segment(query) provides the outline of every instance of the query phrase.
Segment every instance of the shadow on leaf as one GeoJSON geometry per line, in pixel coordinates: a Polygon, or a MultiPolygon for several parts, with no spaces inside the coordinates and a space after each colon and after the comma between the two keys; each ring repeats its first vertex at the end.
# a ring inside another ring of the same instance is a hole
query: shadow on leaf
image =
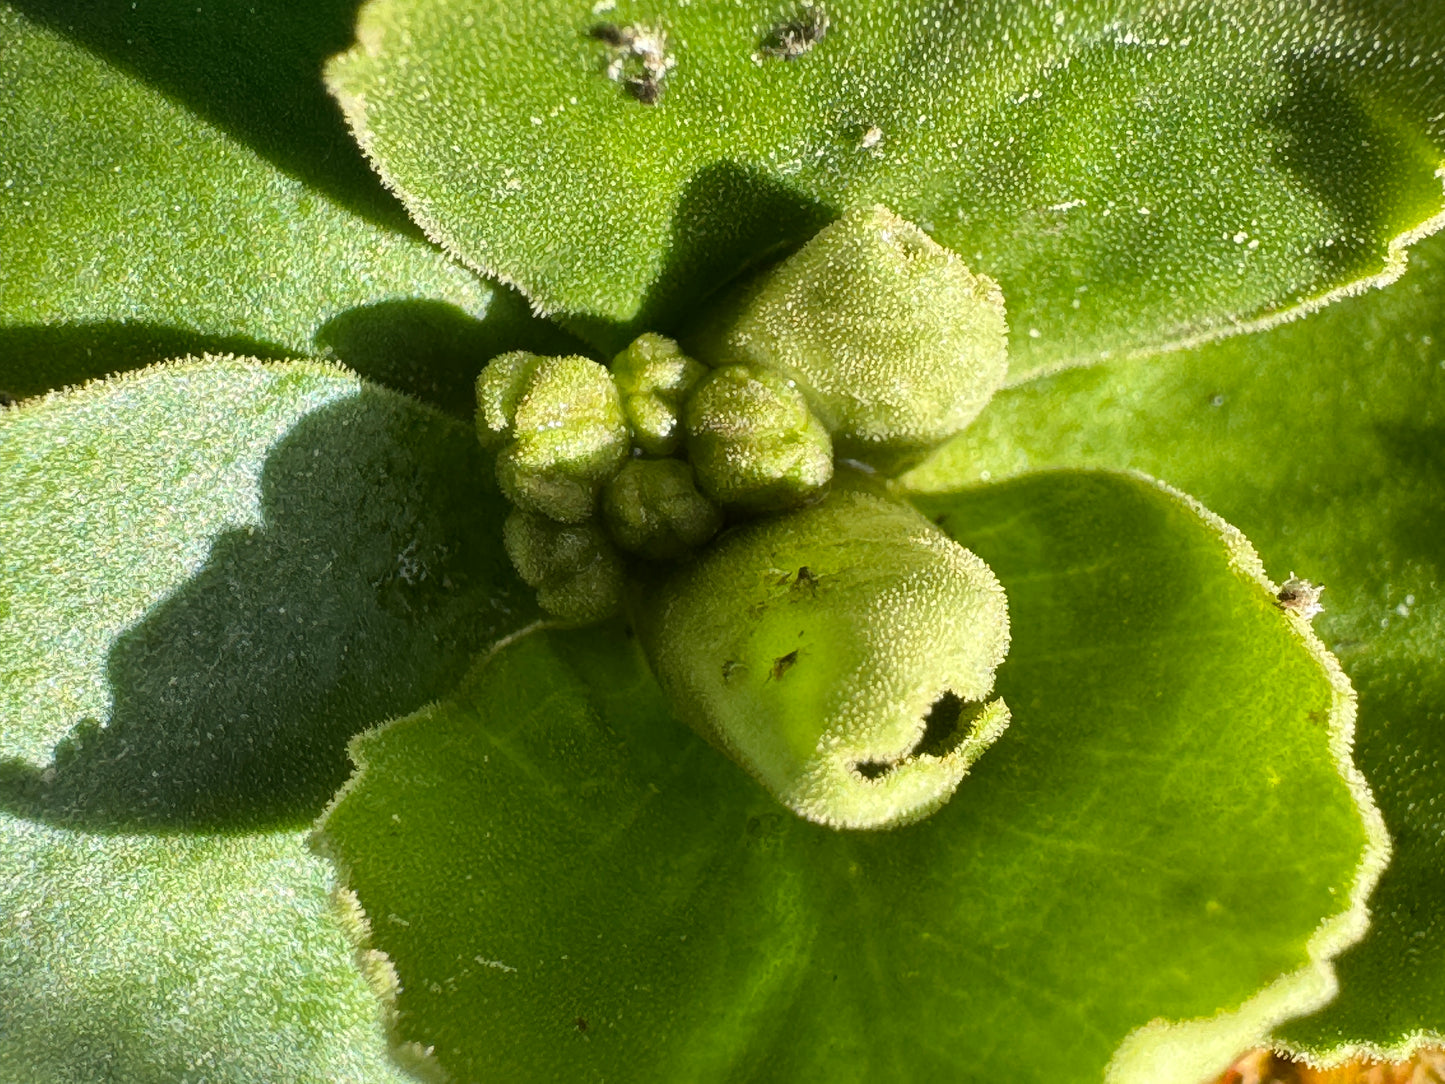
{"type": "Polygon", "coordinates": [[[363,377],[411,395],[467,420],[474,411],[473,383],[477,372],[495,355],[516,348],[563,355],[584,350],[582,344],[562,330],[532,316],[525,300],[517,292],[498,286],[484,315],[478,318],[449,303],[423,299],[390,300],[348,309],[326,320],[315,333],[313,351],[296,350],[235,335],[213,335],[157,324],[115,321],[0,328],[0,396],[21,399],[174,358],[210,354],[233,354],[267,360],[283,360],[311,353],[333,357],[363,377]]]}
{"type": "Polygon", "coordinates": [[[525,300],[516,291],[497,286],[484,318],[479,319],[446,302],[415,299],[383,302],[352,308],[328,320],[315,334],[316,347],[367,378],[415,396],[468,421],[475,411],[474,382],[477,374],[494,355],[520,348],[546,354],[569,354],[585,351],[585,346],[560,329],[533,317],[525,300]]]}
{"type": "Polygon", "coordinates": [[[220,534],[198,574],[117,639],[107,662],[114,707],[107,726],[86,719],[57,747],[53,764],[43,769],[13,759],[0,767],[0,807],[23,816],[89,831],[241,830],[305,824],[314,818],[350,772],[345,743],[358,731],[442,696],[462,675],[476,652],[533,616],[529,594],[516,581],[499,541],[503,501],[488,490],[489,464],[456,424],[386,392],[365,391],[307,416],[270,452],[261,482],[263,526],[220,534]]]}
{"type": "Polygon", "coordinates": [[[1433,175],[1437,164],[1433,150],[1422,156],[1419,137],[1371,112],[1358,93],[1347,89],[1344,73],[1331,72],[1318,54],[1297,58],[1289,68],[1290,90],[1261,119],[1262,126],[1279,134],[1273,150],[1276,163],[1300,180],[1327,208],[1338,224],[1337,234],[1326,247],[1315,246],[1311,255],[1329,268],[1331,279],[1373,272],[1383,248],[1380,238],[1395,236],[1440,211],[1440,187],[1433,175]],[[1399,164],[1417,158],[1421,168],[1405,172],[1399,164]]]}
{"type": "Polygon", "coordinates": [[[25,16],[67,37],[174,98],[256,150],[281,169],[376,224],[417,236],[421,235],[369,167],[350,136],[340,112],[323,87],[321,72],[325,59],[351,46],[358,0],[322,0],[298,4],[283,0],[223,0],[202,6],[181,0],[19,0],[14,4],[25,16]]]}
{"type": "Polygon", "coordinates": [[[740,277],[787,255],[835,217],[836,210],[791,188],[760,170],[722,161],[696,172],[681,196],[673,218],[670,241],[664,265],[635,318],[624,323],[583,315],[561,315],[558,321],[610,357],[641,332],[651,330],[677,336],[700,317],[701,302],[740,277]]]}
{"type": "Polygon", "coordinates": [[[233,354],[277,361],[295,355],[283,347],[238,336],[205,334],[161,325],[135,322],[99,321],[83,323],[0,328],[0,393],[18,400],[177,357],[207,354],[233,354]]]}

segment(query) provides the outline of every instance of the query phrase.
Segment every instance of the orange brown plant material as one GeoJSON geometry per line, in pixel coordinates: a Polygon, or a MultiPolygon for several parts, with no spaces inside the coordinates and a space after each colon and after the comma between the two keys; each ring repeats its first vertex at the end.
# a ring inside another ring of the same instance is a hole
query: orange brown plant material
{"type": "Polygon", "coordinates": [[[1268,1050],[1254,1050],[1239,1059],[1213,1084],[1445,1084],[1445,1049],[1422,1050],[1408,1061],[1389,1063],[1360,1060],[1329,1069],[1319,1069],[1295,1062],[1268,1050]]]}

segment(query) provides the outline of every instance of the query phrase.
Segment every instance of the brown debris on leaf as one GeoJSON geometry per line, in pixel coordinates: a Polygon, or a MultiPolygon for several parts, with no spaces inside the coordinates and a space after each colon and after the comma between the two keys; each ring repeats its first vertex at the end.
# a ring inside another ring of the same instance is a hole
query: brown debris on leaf
{"type": "Polygon", "coordinates": [[[826,36],[830,25],[829,16],[821,7],[807,3],[795,18],[775,26],[762,43],[759,50],[762,55],[791,60],[797,59],[807,53],[826,36]]]}
{"type": "Polygon", "coordinates": [[[1307,580],[1296,577],[1292,570],[1290,576],[1280,588],[1276,596],[1280,607],[1288,612],[1296,614],[1308,620],[1324,610],[1320,597],[1325,588],[1321,585],[1316,585],[1307,580]]]}
{"type": "Polygon", "coordinates": [[[1269,1050],[1254,1050],[1240,1058],[1213,1084],[1445,1084],[1445,1049],[1421,1050],[1408,1061],[1389,1063],[1359,1060],[1329,1069],[1320,1069],[1294,1062],[1269,1050]]]}
{"type": "Polygon", "coordinates": [[[606,69],[608,78],[621,84],[641,104],[654,105],[661,98],[664,80],[676,63],[676,59],[667,49],[667,35],[664,29],[635,24],[625,26],[603,23],[592,27],[588,35],[608,46],[612,54],[606,69]]]}

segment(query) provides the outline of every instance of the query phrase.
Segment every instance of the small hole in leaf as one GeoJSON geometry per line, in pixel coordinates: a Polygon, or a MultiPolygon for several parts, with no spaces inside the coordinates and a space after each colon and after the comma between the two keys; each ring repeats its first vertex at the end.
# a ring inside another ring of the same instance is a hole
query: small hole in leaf
{"type": "Polygon", "coordinates": [[[925,719],[925,729],[923,737],[913,751],[915,755],[943,756],[954,749],[971,735],[986,707],[982,701],[965,701],[949,690],[936,702],[925,719]]]}
{"type": "Polygon", "coordinates": [[[934,703],[924,721],[924,732],[918,743],[896,762],[874,761],[860,762],[854,767],[866,779],[875,780],[911,757],[921,755],[941,757],[953,750],[972,734],[987,705],[980,701],[965,701],[950,690],[934,703]]]}

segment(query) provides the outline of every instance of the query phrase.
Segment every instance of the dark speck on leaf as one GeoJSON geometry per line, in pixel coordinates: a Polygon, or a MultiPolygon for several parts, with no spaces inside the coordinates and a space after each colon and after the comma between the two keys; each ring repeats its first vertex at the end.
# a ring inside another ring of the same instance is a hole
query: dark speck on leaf
{"type": "Polygon", "coordinates": [[[761,54],[789,60],[794,60],[804,55],[826,36],[831,20],[821,7],[808,5],[793,19],[775,26],[763,42],[760,49],[761,54]]]}
{"type": "Polygon", "coordinates": [[[589,36],[596,40],[601,41],[611,46],[619,48],[629,44],[629,37],[624,35],[622,28],[610,23],[603,23],[590,27],[589,36]]]}
{"type": "Polygon", "coordinates": [[[662,28],[637,25],[618,26],[609,22],[591,26],[588,36],[607,45],[611,57],[606,67],[607,77],[623,86],[624,90],[639,103],[653,105],[659,100],[663,91],[663,81],[675,64],[675,58],[668,52],[666,31],[662,28]]]}
{"type": "Polygon", "coordinates": [[[1289,579],[1282,584],[1276,596],[1279,608],[1309,620],[1325,609],[1319,600],[1324,588],[1296,576],[1292,571],[1289,579]]]}
{"type": "Polygon", "coordinates": [[[773,680],[781,680],[786,673],[798,662],[799,650],[796,649],[774,660],[770,675],[773,680]]]}
{"type": "Polygon", "coordinates": [[[589,1028],[588,1021],[579,1015],[575,1020],[575,1027],[578,1032],[585,1033],[589,1028]]]}
{"type": "Polygon", "coordinates": [[[648,77],[635,77],[627,80],[626,87],[629,93],[640,103],[650,105],[654,104],[659,100],[661,93],[660,84],[648,77]]]}

